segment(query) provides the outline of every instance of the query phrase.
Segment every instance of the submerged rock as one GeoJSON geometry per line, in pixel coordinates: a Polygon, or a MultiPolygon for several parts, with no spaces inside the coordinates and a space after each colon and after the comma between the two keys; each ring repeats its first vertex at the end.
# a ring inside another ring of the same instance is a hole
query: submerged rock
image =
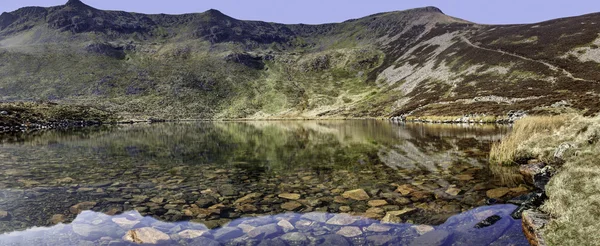
{"type": "Polygon", "coordinates": [[[494,224],[500,220],[501,220],[501,217],[497,215],[493,215],[478,223],[473,227],[476,228],[482,228],[490,226],[494,224]]]}
{"type": "Polygon", "coordinates": [[[355,200],[362,201],[370,199],[370,196],[362,189],[357,189],[355,190],[347,191],[342,194],[343,197],[347,199],[351,199],[355,200]]]}

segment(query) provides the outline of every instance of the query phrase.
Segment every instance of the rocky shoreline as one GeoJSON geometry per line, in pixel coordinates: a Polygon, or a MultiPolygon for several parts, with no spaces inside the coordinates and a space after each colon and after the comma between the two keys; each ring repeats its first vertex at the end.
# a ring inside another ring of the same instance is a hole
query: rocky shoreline
{"type": "Polygon", "coordinates": [[[34,131],[48,129],[64,129],[77,128],[107,124],[112,124],[118,122],[117,118],[113,113],[93,107],[45,102],[17,102],[13,103],[0,103],[0,133],[34,131]]]}
{"type": "Polygon", "coordinates": [[[395,122],[429,123],[459,124],[474,124],[478,123],[483,124],[511,124],[518,120],[528,115],[525,111],[518,110],[520,111],[509,111],[506,116],[497,116],[482,114],[466,114],[462,116],[416,116],[404,115],[396,116],[389,118],[390,121],[395,122]]]}

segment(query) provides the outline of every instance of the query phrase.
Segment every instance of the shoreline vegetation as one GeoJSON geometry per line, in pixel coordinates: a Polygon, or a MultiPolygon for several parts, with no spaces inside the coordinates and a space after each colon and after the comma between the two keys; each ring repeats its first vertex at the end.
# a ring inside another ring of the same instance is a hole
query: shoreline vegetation
{"type": "Polygon", "coordinates": [[[597,143],[600,139],[600,117],[585,117],[577,115],[558,115],[556,116],[537,116],[527,117],[515,122],[512,132],[499,143],[493,145],[490,154],[490,165],[501,167],[517,167],[526,180],[535,186],[544,201],[536,206],[529,206],[523,214],[523,225],[525,233],[532,245],[587,245],[600,242],[599,228],[600,212],[598,208],[600,201],[600,162],[600,148],[597,143]]]}
{"type": "Polygon", "coordinates": [[[49,102],[4,102],[0,104],[0,132],[8,132],[34,130],[49,129],[61,129],[76,128],[97,125],[119,123],[119,119],[115,114],[95,107],[66,104],[61,104],[49,102]]]}

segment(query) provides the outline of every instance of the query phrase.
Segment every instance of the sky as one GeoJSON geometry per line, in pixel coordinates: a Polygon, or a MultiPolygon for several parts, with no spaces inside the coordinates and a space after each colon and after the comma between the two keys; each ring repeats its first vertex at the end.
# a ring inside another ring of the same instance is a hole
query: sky
{"type": "MultiPolygon", "coordinates": [[[[354,18],[358,18],[377,13],[429,6],[435,6],[441,9],[445,14],[481,24],[506,24],[533,23],[558,18],[600,12],[600,0],[594,0],[439,0],[209,0],[170,0],[166,1],[144,0],[83,0],[83,2],[95,8],[107,10],[119,10],[142,13],[158,13],[175,14],[203,12],[209,9],[216,9],[234,18],[244,20],[257,20],[289,24],[316,24],[338,22],[354,18]]],[[[0,12],[12,11],[25,6],[42,6],[46,7],[65,4],[68,0],[0,0],[0,12]]]]}

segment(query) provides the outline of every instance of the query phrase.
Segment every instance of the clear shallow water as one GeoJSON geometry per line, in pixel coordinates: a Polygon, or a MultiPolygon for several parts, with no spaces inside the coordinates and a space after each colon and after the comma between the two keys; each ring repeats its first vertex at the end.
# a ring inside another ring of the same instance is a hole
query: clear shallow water
{"type": "MultiPolygon", "coordinates": [[[[0,150],[0,232],[5,233],[81,220],[94,225],[92,217],[78,217],[78,213],[88,210],[111,216],[136,212],[141,216],[151,217],[167,223],[185,221],[213,228],[223,226],[237,219],[294,212],[299,214],[318,212],[331,214],[346,213],[378,220],[436,225],[441,224],[450,216],[484,205],[487,190],[503,186],[488,170],[485,160],[491,142],[498,140],[507,132],[507,128],[490,125],[429,125],[417,124],[399,125],[381,121],[306,121],[264,122],[206,122],[123,126],[114,128],[86,129],[82,131],[40,133],[35,135],[5,137],[0,150]],[[385,218],[386,213],[410,210],[398,216],[385,218]]],[[[101,237],[88,242],[101,245],[101,237]]],[[[123,235],[105,235],[113,240],[123,235]]],[[[511,192],[505,196],[517,195],[519,191],[511,192]]]]}
{"type": "Polygon", "coordinates": [[[149,217],[143,217],[136,211],[128,211],[119,215],[111,216],[98,212],[84,211],[70,224],[60,224],[44,228],[36,228],[0,235],[0,245],[130,245],[126,238],[130,237],[129,230],[137,231],[136,240],[164,245],[176,244],[181,245],[334,245],[338,246],[351,245],[494,245],[498,246],[513,245],[529,245],[522,232],[521,223],[512,219],[509,215],[516,205],[497,205],[479,208],[451,217],[443,224],[436,226],[418,225],[403,223],[386,224],[379,221],[350,215],[313,212],[303,214],[293,213],[237,219],[220,228],[209,229],[201,223],[185,222],[168,223],[149,217]],[[503,217],[492,226],[480,228],[474,228],[481,220],[494,215],[503,217]]]}

